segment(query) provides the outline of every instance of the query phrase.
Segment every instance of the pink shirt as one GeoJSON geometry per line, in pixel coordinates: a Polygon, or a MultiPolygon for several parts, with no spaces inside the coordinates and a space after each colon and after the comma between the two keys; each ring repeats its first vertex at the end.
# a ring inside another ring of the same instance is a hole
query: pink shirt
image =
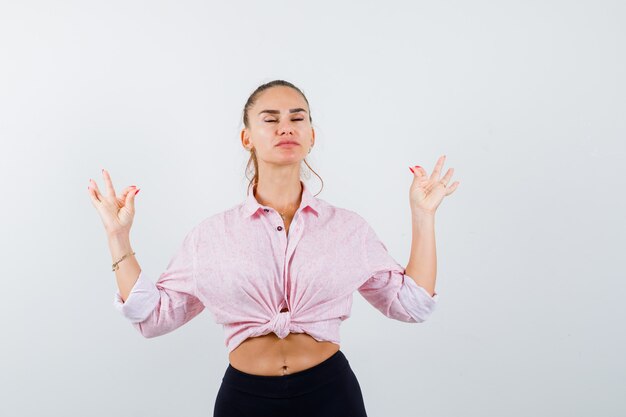
{"type": "Polygon", "coordinates": [[[300,207],[296,210],[287,235],[280,214],[273,208],[259,204],[251,190],[243,202],[227,210],[204,219],[188,233],[167,267],[155,283],[141,272],[126,302],[122,302],[119,290],[115,293],[115,306],[144,337],[150,338],[168,333],[183,325],[206,309],[210,311],[216,323],[222,324],[226,335],[225,343],[229,353],[246,339],[274,332],[281,339],[291,333],[306,333],[319,341],[340,342],[340,323],[350,316],[353,294],[356,290],[372,305],[387,317],[407,323],[421,323],[434,311],[439,295],[432,296],[405,273],[405,269],[392,258],[384,245],[363,217],[350,210],[334,206],[312,195],[302,181],[303,190],[300,207]]]}

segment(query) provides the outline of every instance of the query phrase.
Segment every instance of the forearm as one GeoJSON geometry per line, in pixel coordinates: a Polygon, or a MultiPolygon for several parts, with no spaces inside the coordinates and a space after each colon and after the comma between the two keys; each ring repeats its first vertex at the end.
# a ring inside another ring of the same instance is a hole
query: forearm
{"type": "Polygon", "coordinates": [[[412,240],[410,258],[405,270],[405,274],[414,279],[417,284],[427,290],[431,296],[435,293],[435,286],[437,267],[436,251],[435,232],[435,219],[434,215],[429,215],[412,213],[412,240]]]}
{"type": "MultiPolygon", "coordinates": [[[[129,255],[118,264],[118,268],[115,272],[118,287],[123,301],[126,301],[139,276],[141,269],[134,255],[129,255]]],[[[123,256],[133,252],[130,242],[130,237],[126,234],[120,235],[109,235],[109,246],[112,257],[112,263],[116,262],[123,256]]]]}

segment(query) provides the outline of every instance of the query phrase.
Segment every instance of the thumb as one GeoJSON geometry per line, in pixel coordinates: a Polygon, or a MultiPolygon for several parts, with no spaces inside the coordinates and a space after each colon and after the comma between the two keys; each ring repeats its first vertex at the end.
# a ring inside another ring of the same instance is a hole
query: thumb
{"type": "Polygon", "coordinates": [[[426,173],[425,169],[423,167],[419,166],[414,166],[413,168],[418,176],[421,177],[425,175],[426,173]]]}
{"type": "Polygon", "coordinates": [[[414,167],[409,167],[409,168],[414,175],[414,176],[413,180],[420,179],[425,175],[425,169],[420,166],[412,166],[414,167]]]}
{"type": "Polygon", "coordinates": [[[135,208],[134,200],[135,196],[139,191],[141,189],[134,188],[126,194],[125,205],[127,205],[128,206],[130,210],[134,212],[135,208]]]}

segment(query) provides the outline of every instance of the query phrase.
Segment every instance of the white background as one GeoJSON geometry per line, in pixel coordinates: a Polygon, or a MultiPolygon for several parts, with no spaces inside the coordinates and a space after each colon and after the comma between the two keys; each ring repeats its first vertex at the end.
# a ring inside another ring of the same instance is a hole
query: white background
{"type": "MultiPolygon", "coordinates": [[[[293,82],[307,94],[318,139],[308,161],[325,181],[320,198],[364,215],[399,262],[406,266],[410,250],[409,165],[423,165],[429,173],[442,153],[461,184],[439,207],[436,222],[439,305],[427,323],[409,324],[387,319],[355,292],[352,317],[342,324],[342,349],[359,379],[369,416],[625,416],[626,353],[623,251],[625,247],[626,7],[621,1],[432,1],[329,1],[2,1],[0,5],[0,165],[2,264],[1,416],[210,416],[228,359],[222,329],[205,313],[171,334],[144,340],[112,306],[116,285],[104,229],[86,189],[91,177],[105,190],[100,168],[108,169],[118,190],[133,183],[139,187],[131,241],[141,267],[156,281],[186,233],[201,220],[244,200],[248,181],[243,174],[248,157],[239,140],[244,102],[258,85],[278,78],[293,82]]],[[[313,174],[307,182],[315,195],[322,185],[313,174]]]]}

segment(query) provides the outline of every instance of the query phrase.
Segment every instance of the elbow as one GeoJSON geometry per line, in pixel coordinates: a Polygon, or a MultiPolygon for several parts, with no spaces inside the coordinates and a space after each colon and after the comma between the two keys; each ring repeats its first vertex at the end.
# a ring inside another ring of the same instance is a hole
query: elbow
{"type": "Polygon", "coordinates": [[[405,280],[406,285],[402,286],[400,291],[398,294],[398,301],[404,313],[412,318],[411,323],[421,323],[427,320],[435,310],[438,303],[438,296],[434,291],[432,295],[425,289],[417,285],[411,280],[405,280]]]}
{"type": "Polygon", "coordinates": [[[154,338],[158,336],[156,333],[143,330],[139,333],[146,339],[150,339],[154,338]]]}
{"type": "Polygon", "coordinates": [[[435,305],[428,306],[421,304],[408,304],[406,305],[400,304],[401,310],[401,314],[397,314],[400,320],[411,323],[422,323],[428,320],[433,313],[435,309],[435,305]]]}
{"type": "Polygon", "coordinates": [[[412,322],[415,323],[422,323],[428,320],[428,316],[424,317],[425,316],[414,316],[416,317],[412,317],[412,322]]]}
{"type": "Polygon", "coordinates": [[[154,338],[160,336],[164,332],[158,330],[157,328],[151,325],[147,321],[143,321],[145,322],[133,323],[133,325],[136,329],[144,338],[149,339],[154,338]]]}
{"type": "Polygon", "coordinates": [[[417,311],[411,311],[406,313],[411,317],[411,318],[410,322],[415,323],[422,323],[428,320],[432,314],[434,310],[425,310],[424,309],[417,311]]]}
{"type": "Polygon", "coordinates": [[[161,336],[170,333],[180,326],[175,323],[173,323],[167,320],[160,319],[154,316],[150,316],[149,318],[141,322],[133,323],[134,326],[144,338],[149,339],[161,336]]]}

